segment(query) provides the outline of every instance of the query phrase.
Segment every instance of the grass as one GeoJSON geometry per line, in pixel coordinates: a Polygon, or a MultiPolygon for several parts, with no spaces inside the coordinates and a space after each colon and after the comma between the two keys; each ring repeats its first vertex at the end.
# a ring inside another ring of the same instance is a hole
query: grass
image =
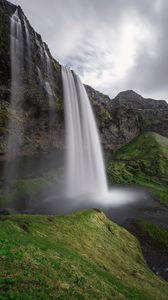
{"type": "Polygon", "coordinates": [[[37,197],[37,194],[46,189],[50,187],[57,182],[58,182],[59,178],[58,174],[55,172],[50,172],[45,174],[45,176],[24,179],[14,180],[10,182],[9,190],[8,188],[6,191],[6,189],[2,187],[0,191],[0,202],[1,206],[9,207],[11,204],[22,203],[23,207],[24,205],[24,201],[37,197]]]}
{"type": "Polygon", "coordinates": [[[61,217],[47,216],[33,216],[29,215],[15,216],[4,216],[0,220],[0,299],[68,299],[109,299],[156,300],[168,299],[168,284],[152,273],[148,268],[142,255],[138,241],[129,233],[124,229],[113,223],[101,212],[96,210],[85,210],[61,217]]]}
{"type": "Polygon", "coordinates": [[[155,224],[154,224],[144,221],[140,220],[142,221],[138,221],[136,224],[141,231],[146,234],[147,234],[148,238],[156,245],[163,248],[168,250],[168,229],[164,228],[161,227],[155,224]]]}
{"type": "Polygon", "coordinates": [[[140,186],[149,188],[165,205],[168,205],[168,139],[159,135],[155,133],[149,132],[139,136],[122,148],[115,153],[115,159],[108,164],[107,170],[109,181],[111,183],[127,184],[126,183],[139,185],[140,186]]]}
{"type": "Polygon", "coordinates": [[[20,200],[24,205],[24,200],[26,200],[30,198],[38,192],[43,188],[48,186],[49,184],[49,182],[42,177],[38,177],[40,178],[28,179],[15,181],[11,182],[10,187],[8,190],[5,190],[5,188],[0,190],[0,204],[9,207],[7,206],[13,203],[16,203],[16,200],[19,204],[20,200]]]}

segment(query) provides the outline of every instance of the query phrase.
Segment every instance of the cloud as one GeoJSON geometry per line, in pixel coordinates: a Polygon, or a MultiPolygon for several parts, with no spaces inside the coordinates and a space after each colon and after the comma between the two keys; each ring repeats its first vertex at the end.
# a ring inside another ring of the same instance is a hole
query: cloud
{"type": "Polygon", "coordinates": [[[54,57],[64,64],[68,64],[72,68],[79,74],[84,82],[105,93],[112,97],[121,90],[132,89],[147,97],[162,98],[168,99],[168,89],[166,80],[168,76],[168,42],[167,38],[168,32],[168,0],[162,0],[99,0],[41,0],[35,1],[13,0],[14,3],[21,5],[34,28],[41,34],[43,39],[47,42],[54,57]]]}

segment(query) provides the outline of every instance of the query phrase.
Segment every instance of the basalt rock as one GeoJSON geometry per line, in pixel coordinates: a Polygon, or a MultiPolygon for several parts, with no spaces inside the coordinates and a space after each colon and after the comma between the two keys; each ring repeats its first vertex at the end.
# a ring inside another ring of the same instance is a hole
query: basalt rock
{"type": "Polygon", "coordinates": [[[42,40],[41,36],[34,31],[19,5],[18,7],[4,0],[0,0],[0,34],[1,38],[0,43],[0,153],[1,155],[5,154],[7,146],[8,128],[8,122],[9,118],[15,118],[22,128],[23,141],[20,153],[22,155],[30,155],[39,152],[47,152],[54,148],[58,149],[62,148],[64,137],[63,106],[61,71],[61,65],[52,57],[47,45],[42,40]],[[22,81],[23,83],[21,87],[23,96],[22,101],[23,112],[21,116],[19,110],[12,111],[10,106],[11,92],[11,68],[10,45],[10,16],[17,10],[22,23],[23,39],[24,66],[22,72],[22,81]],[[47,96],[46,83],[49,79],[47,70],[46,53],[50,60],[52,76],[53,76],[54,85],[53,90],[54,104],[52,108],[47,96]],[[31,60],[28,54],[26,35],[25,20],[26,20],[30,37],[31,49],[31,60]],[[50,121],[51,113],[55,115],[52,129],[50,125],[50,121]],[[31,68],[31,74],[29,71],[31,68]]]}
{"type": "Polygon", "coordinates": [[[152,131],[160,134],[164,136],[168,137],[168,103],[163,100],[158,100],[148,99],[144,98],[132,90],[119,93],[114,99],[111,99],[107,96],[105,96],[91,88],[86,86],[87,91],[89,96],[92,101],[95,108],[96,114],[98,117],[98,124],[100,132],[102,142],[105,150],[115,150],[126,144],[130,141],[135,137],[144,132],[152,131]]]}

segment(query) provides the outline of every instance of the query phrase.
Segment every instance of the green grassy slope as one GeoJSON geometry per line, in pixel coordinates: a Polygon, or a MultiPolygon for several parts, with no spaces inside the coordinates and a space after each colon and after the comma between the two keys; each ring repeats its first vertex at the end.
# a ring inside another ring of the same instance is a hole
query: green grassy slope
{"type": "Polygon", "coordinates": [[[148,187],[159,197],[161,201],[168,205],[168,138],[159,135],[155,133],[149,132],[150,133],[145,133],[139,136],[116,152],[115,156],[115,160],[110,162],[108,166],[108,175],[110,183],[133,183],[137,184],[141,186],[148,187]]]}
{"type": "Polygon", "coordinates": [[[168,299],[168,283],[153,274],[148,268],[141,253],[138,241],[129,233],[117,225],[108,220],[104,214],[97,210],[85,210],[69,215],[60,217],[48,216],[33,216],[29,215],[15,216],[5,216],[0,218],[0,299],[48,299],[80,299],[125,300],[123,299],[142,300],[164,300],[168,299]]]}

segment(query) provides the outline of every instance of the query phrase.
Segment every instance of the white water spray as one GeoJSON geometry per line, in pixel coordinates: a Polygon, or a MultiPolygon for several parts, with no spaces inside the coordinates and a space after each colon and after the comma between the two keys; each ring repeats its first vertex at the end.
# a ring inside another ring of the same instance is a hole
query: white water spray
{"type": "Polygon", "coordinates": [[[73,197],[83,195],[88,195],[97,199],[106,196],[108,192],[103,157],[96,124],[90,103],[90,102],[84,87],[78,76],[67,67],[62,67],[63,90],[64,94],[65,107],[66,129],[66,170],[65,174],[66,186],[66,196],[73,197]]]}
{"type": "Polygon", "coordinates": [[[31,76],[31,70],[32,72],[31,68],[32,60],[31,43],[31,42],[29,30],[27,21],[25,17],[23,19],[25,30],[26,41],[28,60],[28,71],[31,76]]]}
{"type": "Polygon", "coordinates": [[[37,65],[37,69],[39,81],[41,86],[43,86],[43,79],[41,71],[39,67],[37,65]]]}
{"type": "Polygon", "coordinates": [[[11,26],[10,40],[11,46],[11,92],[10,109],[13,114],[13,118],[10,118],[8,127],[9,131],[8,144],[8,155],[11,156],[17,154],[22,140],[21,135],[22,137],[20,126],[18,122],[15,117],[16,112],[19,112],[21,115],[22,107],[21,109],[23,94],[23,84],[22,80],[23,72],[23,41],[22,26],[20,18],[17,9],[16,12],[12,15],[10,20],[11,26]]]}
{"type": "Polygon", "coordinates": [[[47,52],[45,45],[44,46],[44,52],[46,65],[47,73],[48,80],[46,81],[45,82],[45,88],[47,92],[49,100],[51,106],[54,106],[54,95],[53,91],[54,81],[52,69],[51,60],[47,52]]]}
{"type": "Polygon", "coordinates": [[[18,10],[17,9],[10,19],[10,44],[11,50],[10,48],[11,64],[11,87],[10,110],[11,115],[9,119],[8,128],[9,133],[7,143],[7,151],[6,155],[7,161],[4,168],[5,188],[8,189],[8,184],[12,178],[16,178],[18,170],[18,164],[17,160],[11,160],[19,154],[21,143],[22,145],[22,130],[21,125],[19,120],[22,115],[22,110],[23,88],[23,79],[22,81],[23,73],[23,40],[22,25],[18,10]]]}

